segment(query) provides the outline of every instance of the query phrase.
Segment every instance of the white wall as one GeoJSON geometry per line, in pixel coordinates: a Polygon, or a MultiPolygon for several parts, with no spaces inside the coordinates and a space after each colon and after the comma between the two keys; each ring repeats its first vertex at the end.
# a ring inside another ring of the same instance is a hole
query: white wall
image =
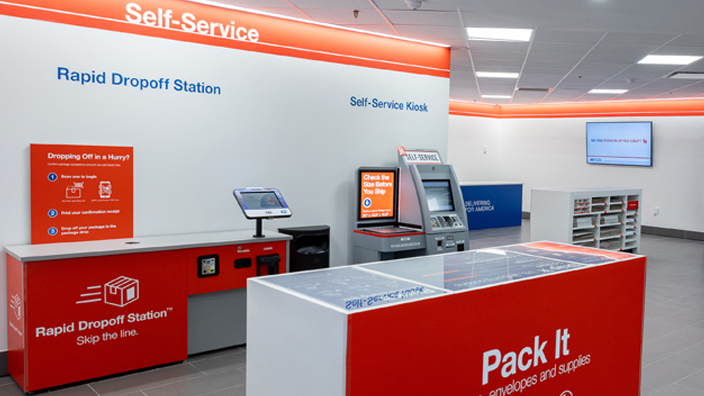
{"type": "MultiPolygon", "coordinates": [[[[134,146],[134,237],[244,229],[254,230],[255,223],[244,218],[231,193],[235,187],[258,186],[279,187],[295,214],[291,219],[264,221],[264,230],[287,226],[326,224],[331,226],[331,265],[346,265],[350,260],[355,168],[362,166],[394,166],[397,162],[395,147],[436,148],[446,157],[449,84],[447,79],[277,56],[0,16],[0,134],[0,246],[30,243],[29,143],[134,146]],[[172,91],[142,91],[129,87],[76,83],[57,80],[58,66],[78,71],[115,72],[135,77],[185,79],[221,86],[221,96],[198,95],[172,91]],[[428,103],[429,113],[352,107],[349,102],[351,96],[428,103]]],[[[0,260],[0,351],[6,350],[6,328],[5,255],[0,260]]]]}
{"type": "Polygon", "coordinates": [[[496,123],[494,119],[487,118],[456,116],[449,116],[448,156],[447,162],[453,165],[460,182],[469,181],[497,181],[501,178],[498,173],[499,143],[499,134],[495,131],[496,123]]]}
{"type": "Polygon", "coordinates": [[[506,180],[523,182],[523,211],[530,211],[530,192],[532,188],[610,186],[643,188],[643,225],[692,231],[704,231],[704,208],[702,204],[704,172],[704,117],[578,118],[528,119],[497,119],[455,116],[450,116],[448,160],[454,164],[460,180],[506,180]],[[653,121],[653,168],[617,166],[586,165],[585,135],[586,121],[653,121]],[[489,141],[498,144],[496,156],[489,159],[478,150],[489,141]],[[660,208],[660,216],[653,216],[655,206],[660,208]]]}

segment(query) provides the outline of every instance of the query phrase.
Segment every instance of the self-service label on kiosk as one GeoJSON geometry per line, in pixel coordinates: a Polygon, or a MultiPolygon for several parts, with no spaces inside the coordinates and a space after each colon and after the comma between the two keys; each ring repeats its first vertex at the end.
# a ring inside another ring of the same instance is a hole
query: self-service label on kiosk
{"type": "Polygon", "coordinates": [[[202,278],[207,277],[216,276],[220,273],[219,256],[220,255],[214,254],[213,255],[201,256],[197,258],[198,277],[202,278]]]}

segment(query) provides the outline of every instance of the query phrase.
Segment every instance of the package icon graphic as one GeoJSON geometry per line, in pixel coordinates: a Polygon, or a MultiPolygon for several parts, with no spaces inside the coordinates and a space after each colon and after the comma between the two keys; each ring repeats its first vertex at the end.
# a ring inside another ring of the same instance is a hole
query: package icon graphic
{"type": "Polygon", "coordinates": [[[124,276],[120,276],[105,284],[104,287],[104,302],[107,304],[123,307],[126,305],[135,301],[139,298],[139,281],[135,279],[129,278],[124,276]]]}
{"type": "Polygon", "coordinates": [[[66,190],[66,198],[69,199],[76,199],[81,198],[82,195],[83,183],[80,183],[74,182],[73,185],[67,187],[66,190]]]}

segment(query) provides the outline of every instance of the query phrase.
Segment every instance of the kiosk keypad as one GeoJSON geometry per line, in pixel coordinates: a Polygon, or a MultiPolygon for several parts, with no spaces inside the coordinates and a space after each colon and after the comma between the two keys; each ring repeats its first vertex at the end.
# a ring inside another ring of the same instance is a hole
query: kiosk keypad
{"type": "Polygon", "coordinates": [[[431,217],[431,222],[432,228],[454,228],[459,227],[459,228],[463,227],[463,223],[458,216],[453,215],[451,216],[439,216],[431,217]]]}

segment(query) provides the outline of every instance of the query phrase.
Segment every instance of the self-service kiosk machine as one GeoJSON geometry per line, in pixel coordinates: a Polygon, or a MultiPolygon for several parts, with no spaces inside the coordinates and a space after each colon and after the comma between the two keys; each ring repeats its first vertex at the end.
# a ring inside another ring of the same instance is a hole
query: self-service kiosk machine
{"type": "Polygon", "coordinates": [[[468,227],[465,208],[460,186],[452,165],[444,164],[438,152],[434,150],[409,150],[399,147],[399,221],[408,224],[419,224],[425,233],[426,245],[426,255],[433,254],[469,250],[468,227]]]}
{"type": "Polygon", "coordinates": [[[451,164],[443,164],[438,152],[434,150],[407,150],[399,147],[399,168],[359,168],[357,172],[356,228],[353,232],[353,263],[360,263],[459,251],[469,249],[468,227],[460,187],[451,164]]]}

